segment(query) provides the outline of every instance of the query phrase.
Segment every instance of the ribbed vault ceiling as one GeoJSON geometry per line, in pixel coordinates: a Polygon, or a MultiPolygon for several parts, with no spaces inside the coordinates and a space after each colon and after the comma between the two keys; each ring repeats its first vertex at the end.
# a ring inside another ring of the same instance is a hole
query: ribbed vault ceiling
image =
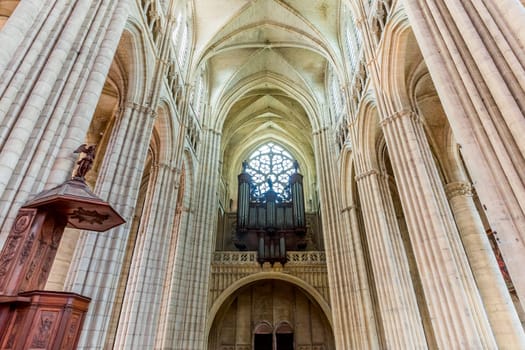
{"type": "Polygon", "coordinates": [[[209,82],[211,126],[222,131],[223,175],[228,181],[234,183],[242,161],[254,149],[264,141],[274,140],[286,147],[302,164],[302,170],[306,180],[313,184],[315,180],[315,169],[313,156],[312,133],[321,124],[319,120],[325,98],[325,72],[328,65],[338,60],[339,51],[337,42],[339,1],[275,0],[194,0],[195,56],[199,67],[206,67],[209,82]]]}

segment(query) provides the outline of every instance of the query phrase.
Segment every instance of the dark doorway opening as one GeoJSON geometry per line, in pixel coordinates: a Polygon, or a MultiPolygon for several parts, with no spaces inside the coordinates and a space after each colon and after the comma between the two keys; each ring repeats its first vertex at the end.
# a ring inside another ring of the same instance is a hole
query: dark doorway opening
{"type": "Polygon", "coordinates": [[[254,339],[254,350],[272,350],[272,334],[255,334],[254,339]]]}
{"type": "Polygon", "coordinates": [[[293,350],[293,333],[277,333],[276,336],[277,350],[293,350]]]}

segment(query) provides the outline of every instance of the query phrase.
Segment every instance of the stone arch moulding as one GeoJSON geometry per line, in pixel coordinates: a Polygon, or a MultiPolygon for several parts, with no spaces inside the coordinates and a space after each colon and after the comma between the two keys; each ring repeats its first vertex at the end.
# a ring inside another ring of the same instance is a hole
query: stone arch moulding
{"type": "Polygon", "coordinates": [[[172,116],[174,112],[170,105],[162,98],[157,109],[157,117],[155,121],[152,137],[157,137],[159,143],[157,153],[158,151],[158,161],[162,163],[168,164],[175,158],[173,153],[175,148],[174,140],[176,140],[176,134],[175,127],[173,124],[173,120],[172,116]]]}
{"type": "Polygon", "coordinates": [[[333,332],[333,327],[331,307],[321,294],[312,286],[303,280],[293,276],[277,272],[261,272],[239,279],[223,291],[215,301],[209,310],[206,327],[206,337],[208,338],[213,322],[220,309],[227,300],[231,296],[241,288],[251,283],[263,280],[277,280],[287,282],[302,289],[308,297],[311,297],[318,305],[324,314],[333,332]]]}
{"type": "Polygon", "coordinates": [[[360,160],[365,169],[379,169],[379,162],[377,158],[377,141],[378,137],[383,137],[380,125],[380,115],[375,101],[368,101],[361,105],[357,114],[357,138],[355,147],[359,150],[361,155],[360,160]]]}
{"type": "Polygon", "coordinates": [[[276,335],[278,333],[292,333],[294,332],[294,328],[292,327],[288,321],[281,321],[276,325],[274,333],[275,331],[276,335]]]}
{"type": "Polygon", "coordinates": [[[344,148],[341,154],[340,164],[341,174],[339,184],[341,191],[341,200],[344,208],[348,209],[355,204],[356,200],[356,195],[353,189],[355,181],[356,169],[355,169],[357,160],[353,150],[348,148],[344,148]]]}
{"type": "Polygon", "coordinates": [[[228,116],[233,105],[243,96],[247,93],[258,88],[263,85],[280,90],[290,97],[296,100],[303,108],[313,130],[319,129],[322,122],[319,116],[323,115],[315,105],[314,101],[316,100],[313,93],[297,86],[286,78],[277,74],[269,72],[265,72],[242,79],[238,82],[230,89],[228,94],[224,94],[217,99],[216,105],[221,107],[217,110],[209,114],[218,116],[212,125],[215,130],[222,130],[226,119],[228,116]]]}
{"type": "Polygon", "coordinates": [[[137,19],[130,16],[126,22],[125,27],[120,40],[119,47],[123,46],[129,48],[127,56],[115,57],[120,60],[124,60],[127,68],[127,95],[123,97],[125,101],[132,101],[140,104],[146,98],[145,94],[146,88],[149,84],[153,75],[153,71],[151,67],[155,67],[153,63],[154,59],[147,49],[147,43],[145,39],[144,31],[137,19]]]}
{"type": "Polygon", "coordinates": [[[385,91],[391,97],[389,103],[391,104],[389,107],[398,112],[404,108],[412,107],[410,101],[406,79],[406,46],[412,38],[416,44],[415,38],[411,36],[412,31],[405,14],[400,13],[395,15],[385,29],[385,35],[382,41],[382,48],[381,53],[378,59],[382,67],[388,67],[391,69],[382,69],[380,80],[384,82],[382,85],[385,91]]]}
{"type": "Polygon", "coordinates": [[[254,328],[253,333],[256,334],[271,334],[275,331],[274,330],[271,324],[267,321],[260,321],[254,328]]]}

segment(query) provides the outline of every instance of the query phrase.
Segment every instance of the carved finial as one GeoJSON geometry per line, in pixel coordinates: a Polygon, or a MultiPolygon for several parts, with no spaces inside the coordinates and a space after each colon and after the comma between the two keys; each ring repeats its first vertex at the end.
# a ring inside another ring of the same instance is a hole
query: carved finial
{"type": "Polygon", "coordinates": [[[85,176],[87,172],[91,169],[94,161],[95,155],[96,145],[87,146],[87,144],[83,144],[77,148],[73,153],[83,153],[86,155],[77,162],[78,166],[73,176],[73,179],[85,181],[85,176]]]}
{"type": "Polygon", "coordinates": [[[243,173],[245,173],[247,169],[248,165],[248,163],[245,159],[242,163],[243,173]]]}

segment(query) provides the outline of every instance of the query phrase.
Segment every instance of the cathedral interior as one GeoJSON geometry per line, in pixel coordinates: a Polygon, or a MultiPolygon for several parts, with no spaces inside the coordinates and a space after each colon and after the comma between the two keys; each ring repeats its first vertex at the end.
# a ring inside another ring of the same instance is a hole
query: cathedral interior
{"type": "MultiPolygon", "coordinates": [[[[525,231],[525,0],[507,0],[0,0],[0,250],[0,325],[5,292],[1,286],[15,249],[21,209],[39,193],[64,183],[77,172],[93,192],[113,207],[126,223],[103,232],[66,226],[60,242],[38,243],[54,255],[47,266],[37,253],[31,263],[47,270],[44,290],[76,293],[90,299],[75,345],[78,349],[273,350],[428,349],[525,349],[525,231]],[[92,145],[94,159],[78,158],[79,145],[92,145]]],[[[51,315],[41,326],[59,332],[61,327],[51,315]]],[[[49,348],[41,330],[31,349],[49,348]]],[[[10,341],[0,328],[0,349],[11,349],[10,341]]]]}

